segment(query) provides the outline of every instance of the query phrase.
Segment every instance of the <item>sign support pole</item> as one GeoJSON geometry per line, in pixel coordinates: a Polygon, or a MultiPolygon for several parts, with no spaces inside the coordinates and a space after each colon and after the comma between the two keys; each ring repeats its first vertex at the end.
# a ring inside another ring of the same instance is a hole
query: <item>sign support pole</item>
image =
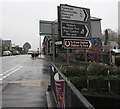
{"type": "Polygon", "coordinates": [[[69,49],[67,49],[67,64],[69,67],[69,49]]]}
{"type": "Polygon", "coordinates": [[[52,49],[53,55],[53,64],[55,61],[55,42],[54,31],[55,27],[54,26],[54,21],[52,24],[52,36],[53,34],[52,38],[52,42],[53,50],[52,49]]]}
{"type": "Polygon", "coordinates": [[[86,70],[86,75],[87,83],[87,87],[89,90],[89,84],[88,75],[87,66],[88,68],[87,62],[88,62],[87,49],[85,49],[85,58],[86,70]]]}
{"type": "Polygon", "coordinates": [[[40,37],[40,45],[39,54],[41,58],[41,35],[40,37]]]}
{"type": "MultiPolygon", "coordinates": [[[[40,37],[39,42],[40,40],[39,44],[40,42],[39,49],[39,54],[41,58],[41,34],[39,32],[40,37]]],[[[39,31],[40,29],[40,24],[39,26],[39,31]]]]}

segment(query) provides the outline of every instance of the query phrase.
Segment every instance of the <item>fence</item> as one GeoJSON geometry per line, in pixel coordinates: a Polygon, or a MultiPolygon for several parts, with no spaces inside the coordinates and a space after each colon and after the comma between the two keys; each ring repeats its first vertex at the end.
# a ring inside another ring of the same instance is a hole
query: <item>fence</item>
{"type": "Polygon", "coordinates": [[[59,70],[56,66],[56,65],[52,63],[51,66],[51,86],[55,99],[55,100],[58,106],[57,94],[56,93],[56,88],[55,83],[54,76],[57,72],[59,75],[60,79],[63,79],[64,81],[64,107],[73,107],[71,108],[75,107],[83,109],[94,109],[94,108],[85,98],[75,87],[64,75],[60,70],[59,72],[59,70]]]}

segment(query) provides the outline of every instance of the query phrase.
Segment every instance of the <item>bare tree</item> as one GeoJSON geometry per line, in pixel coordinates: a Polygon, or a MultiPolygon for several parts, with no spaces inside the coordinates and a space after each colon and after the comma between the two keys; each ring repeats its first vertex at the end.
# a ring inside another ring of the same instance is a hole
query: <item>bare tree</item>
{"type": "Polygon", "coordinates": [[[108,41],[116,41],[117,43],[118,37],[118,32],[115,31],[109,28],[104,30],[103,37],[104,42],[106,39],[106,30],[107,30],[108,34],[108,41]]]}

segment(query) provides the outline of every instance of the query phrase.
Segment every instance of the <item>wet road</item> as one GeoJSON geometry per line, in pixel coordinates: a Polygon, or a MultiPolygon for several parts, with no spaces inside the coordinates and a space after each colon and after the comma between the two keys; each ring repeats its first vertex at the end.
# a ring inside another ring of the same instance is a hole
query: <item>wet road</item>
{"type": "MultiPolygon", "coordinates": [[[[29,56],[22,56],[17,59],[17,62],[16,66],[19,65],[18,67],[13,66],[16,68],[9,72],[10,75],[5,78],[4,77],[3,83],[8,83],[7,87],[2,91],[2,107],[35,107],[46,107],[46,99],[45,92],[46,92],[49,81],[50,76],[49,71],[49,69],[50,61],[46,60],[45,58],[41,58],[32,60],[29,56]],[[22,60],[22,63],[19,61],[22,60]]],[[[15,62],[16,64],[16,61],[15,62]]]]}
{"type": "Polygon", "coordinates": [[[17,55],[13,56],[6,56],[2,57],[2,72],[5,72],[15,67],[20,64],[29,59],[30,56],[28,55],[17,55]]]}

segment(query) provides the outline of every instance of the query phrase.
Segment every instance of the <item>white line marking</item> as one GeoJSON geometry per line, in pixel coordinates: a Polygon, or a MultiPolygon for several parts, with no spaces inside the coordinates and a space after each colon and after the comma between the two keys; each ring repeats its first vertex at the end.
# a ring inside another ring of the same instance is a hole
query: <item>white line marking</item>
{"type": "Polygon", "coordinates": [[[19,65],[15,67],[1,74],[2,76],[14,70],[19,67],[19,65]]]}
{"type": "Polygon", "coordinates": [[[2,76],[18,68],[27,61],[25,59],[25,61],[21,63],[13,68],[5,72],[4,72],[1,74],[2,76]]]}
{"type": "Polygon", "coordinates": [[[23,67],[24,66],[19,66],[19,67],[13,70],[9,73],[2,77],[2,80],[15,72],[23,67]]]}

